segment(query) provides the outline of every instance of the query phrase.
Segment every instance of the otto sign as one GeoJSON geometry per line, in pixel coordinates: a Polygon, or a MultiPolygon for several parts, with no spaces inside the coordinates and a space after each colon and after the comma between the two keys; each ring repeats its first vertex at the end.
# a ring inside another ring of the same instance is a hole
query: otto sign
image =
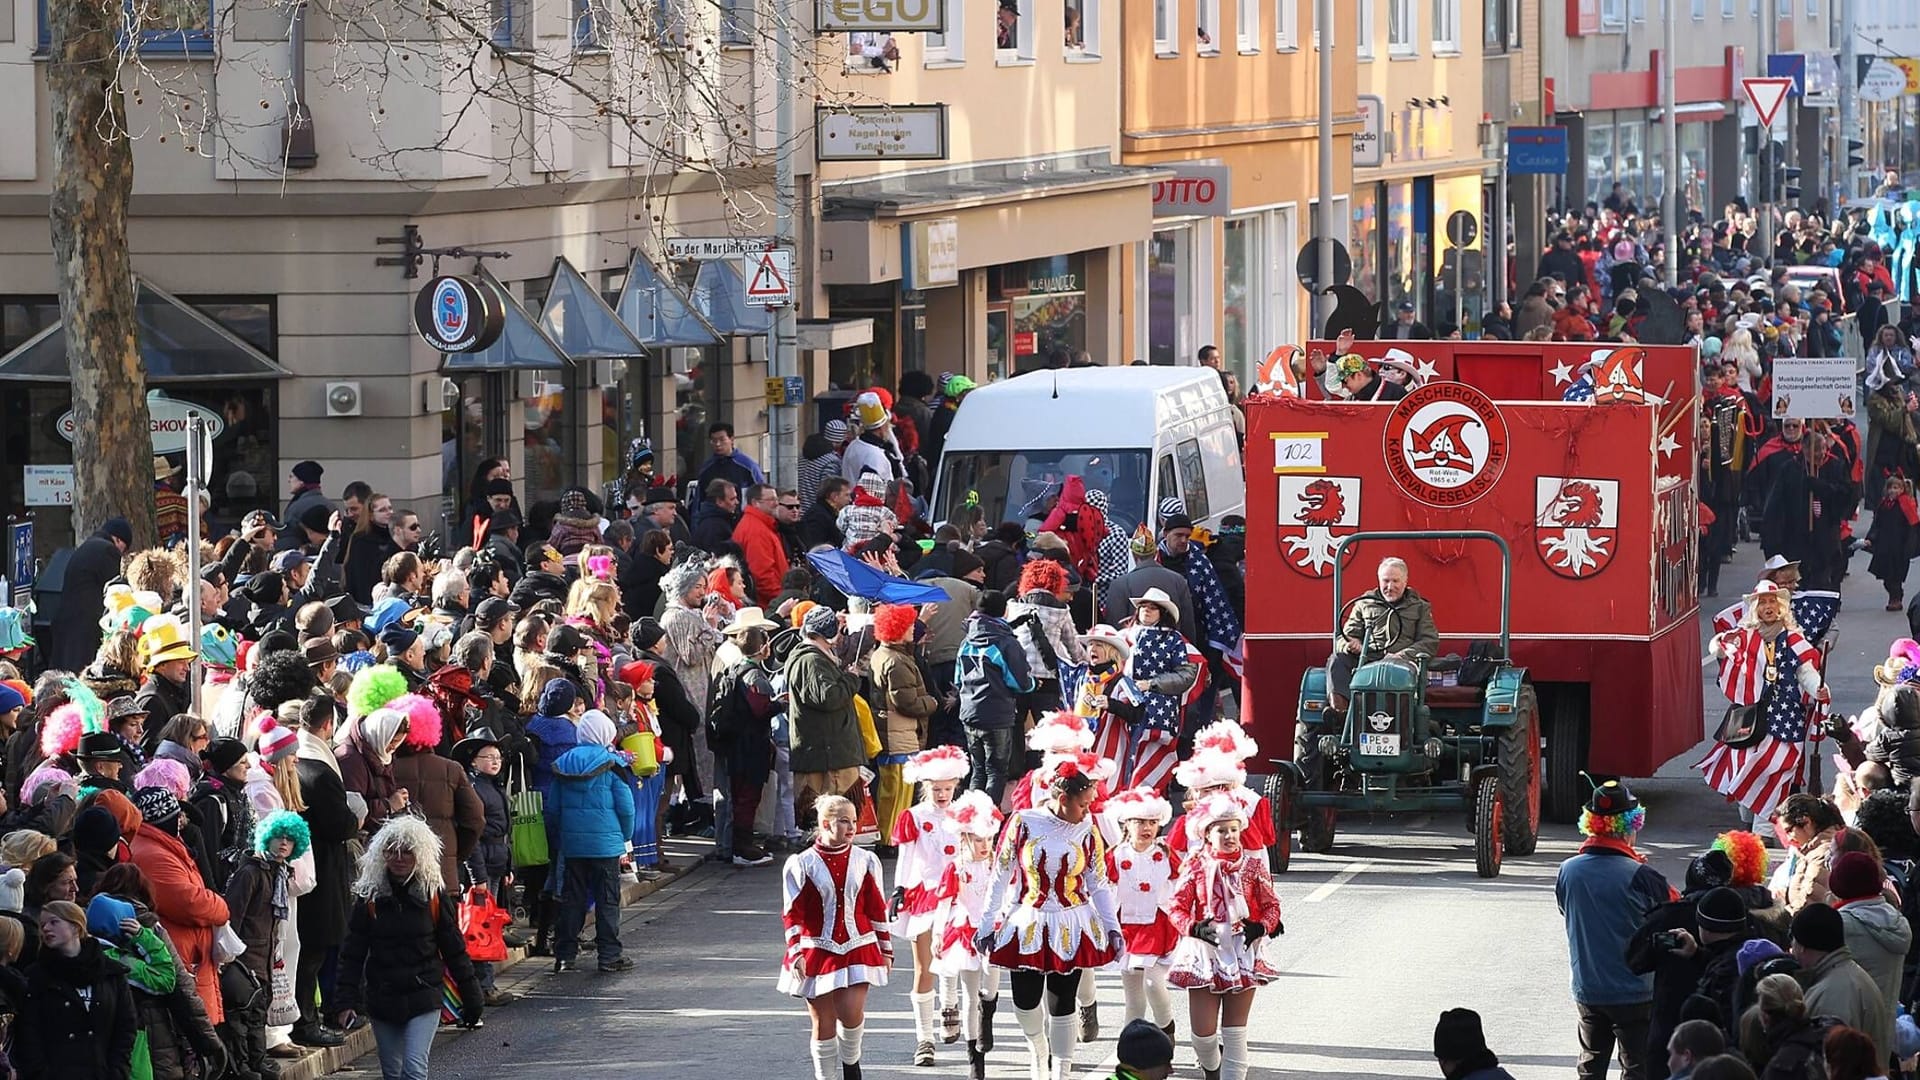
{"type": "Polygon", "coordinates": [[[1152,209],[1155,217],[1198,216],[1228,216],[1231,212],[1231,168],[1226,166],[1181,164],[1175,167],[1176,177],[1154,183],[1152,191],[1152,209]]]}
{"type": "Polygon", "coordinates": [[[822,32],[917,32],[942,33],[945,29],[944,15],[945,5],[937,0],[821,0],[818,9],[818,29],[822,32]]]}
{"type": "MultiPolygon", "coordinates": [[[[208,441],[217,438],[224,429],[224,420],[219,412],[199,405],[161,395],[157,393],[149,394],[148,405],[150,414],[153,450],[155,454],[181,453],[187,449],[189,438],[188,421],[197,415],[205,421],[208,441]]],[[[56,431],[69,442],[74,441],[76,430],[75,413],[71,409],[56,421],[56,431]]]]}

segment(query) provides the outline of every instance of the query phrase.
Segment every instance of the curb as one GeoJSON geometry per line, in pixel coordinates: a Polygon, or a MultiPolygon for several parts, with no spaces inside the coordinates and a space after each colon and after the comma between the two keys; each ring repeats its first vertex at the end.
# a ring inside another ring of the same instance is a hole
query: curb
{"type": "MultiPolygon", "coordinates": [[[[274,1059],[279,1065],[280,1080],[315,1080],[348,1067],[361,1058],[374,1052],[376,1048],[371,1026],[347,1033],[345,1042],[338,1047],[310,1049],[303,1057],[296,1059],[274,1059]]],[[[675,869],[653,880],[623,883],[622,908],[631,906],[672,883],[688,876],[707,863],[702,857],[681,853],[674,860],[675,869]]],[[[524,948],[509,949],[507,960],[496,963],[496,973],[506,972],[528,958],[524,948]]]]}

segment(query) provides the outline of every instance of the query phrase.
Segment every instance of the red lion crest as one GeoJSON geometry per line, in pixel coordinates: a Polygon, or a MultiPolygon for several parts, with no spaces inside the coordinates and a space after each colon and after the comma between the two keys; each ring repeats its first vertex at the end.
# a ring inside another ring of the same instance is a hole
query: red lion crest
{"type": "Polygon", "coordinates": [[[1300,508],[1295,515],[1295,520],[1310,526],[1338,526],[1345,512],[1344,499],[1339,486],[1330,480],[1321,479],[1310,482],[1299,495],[1300,508]]]}
{"type": "Polygon", "coordinates": [[[1561,487],[1550,512],[1552,525],[1565,527],[1593,529],[1601,527],[1604,507],[1599,489],[1593,484],[1578,480],[1567,480],[1561,487]]]}

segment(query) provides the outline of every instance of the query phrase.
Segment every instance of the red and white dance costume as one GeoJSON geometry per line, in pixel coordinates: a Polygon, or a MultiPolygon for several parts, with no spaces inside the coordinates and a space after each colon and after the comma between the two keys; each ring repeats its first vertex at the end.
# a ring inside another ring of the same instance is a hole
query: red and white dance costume
{"type": "MultiPolygon", "coordinates": [[[[1245,828],[1241,835],[1242,847],[1264,859],[1266,848],[1275,842],[1270,805],[1264,797],[1245,786],[1246,772],[1241,759],[1217,747],[1198,748],[1191,757],[1176,768],[1175,779],[1195,799],[1195,804],[1168,833],[1167,842],[1172,851],[1184,859],[1189,855],[1191,843],[1199,835],[1190,827],[1202,801],[1216,794],[1227,795],[1241,808],[1245,828]]],[[[1216,728],[1231,721],[1222,721],[1209,727],[1216,728]]]]}
{"type": "MultiPolygon", "coordinates": [[[[789,857],[783,869],[783,918],[787,947],[777,987],[783,993],[809,1000],[828,992],[857,985],[882,986],[888,981],[892,947],[886,928],[886,901],[882,890],[880,860],[870,852],[857,846],[824,847],[817,843],[789,857]]],[[[824,1063],[836,1058],[842,1066],[858,1065],[864,1024],[856,1028],[841,1028],[837,1047],[813,1047],[816,1078],[825,1078],[824,1063]]]]}
{"type": "Polygon", "coordinates": [[[1014,812],[1027,809],[1037,804],[1034,794],[1036,784],[1045,787],[1044,777],[1052,774],[1045,762],[1045,756],[1071,756],[1089,752],[1094,748],[1095,734],[1086,718],[1067,711],[1056,711],[1040,718],[1026,736],[1027,747],[1044,755],[1042,768],[1030,771],[1009,787],[1008,806],[1014,812]]]}
{"type": "Polygon", "coordinates": [[[1164,840],[1154,835],[1143,849],[1135,843],[1135,829],[1150,826],[1156,833],[1172,817],[1169,804],[1146,787],[1120,792],[1107,802],[1108,814],[1123,830],[1123,840],[1108,852],[1109,873],[1115,883],[1116,907],[1125,944],[1122,972],[1126,1023],[1152,1013],[1155,1024],[1167,1029],[1174,1021],[1166,980],[1172,954],[1181,938],[1167,910],[1180,868],[1180,860],[1164,840]]]}
{"type": "MultiPolygon", "coordinates": [[[[1170,915],[1183,936],[1173,955],[1168,981],[1175,987],[1221,995],[1253,991],[1279,976],[1266,954],[1269,939],[1281,926],[1281,909],[1264,857],[1243,848],[1224,854],[1206,837],[1206,830],[1221,820],[1246,821],[1237,803],[1221,795],[1205,799],[1189,816],[1190,842],[1196,853],[1187,861],[1173,894],[1170,915]]],[[[1222,1026],[1213,1036],[1192,1035],[1202,1070],[1219,1070],[1221,1080],[1244,1080],[1249,1069],[1246,1028],[1222,1026]]]]}
{"type": "Polygon", "coordinates": [[[936,934],[934,968],[944,979],[955,979],[962,989],[961,1031],[971,1050],[983,1054],[992,1048],[992,1020],[999,993],[999,972],[979,951],[975,943],[987,909],[996,865],[991,844],[998,838],[1003,818],[984,791],[973,790],[953,802],[944,828],[957,842],[956,858],[948,864],[941,886],[943,924],[936,934]],[[984,849],[986,858],[973,858],[976,842],[984,849]]]}
{"type": "MultiPolygon", "coordinates": [[[[1047,807],[1014,812],[1002,833],[987,911],[995,915],[987,959],[997,967],[1043,973],[1083,972],[1113,962],[1117,957],[1111,942],[1120,929],[1106,862],[1107,842],[1090,814],[1079,823],[1068,823],[1047,807]]],[[[1033,1076],[1042,1076],[1050,1052],[1055,1080],[1071,1077],[1073,1052],[1078,1040],[1080,1018],[1072,1013],[1059,1017],[1039,1007],[1015,1010],[1030,1050],[1033,1076]]],[[[1037,783],[1052,784],[1050,775],[1037,783]]]]}
{"type": "MultiPolygon", "coordinates": [[[[891,928],[896,936],[908,942],[933,933],[945,922],[946,899],[941,892],[942,882],[952,867],[959,839],[946,828],[951,807],[934,804],[930,788],[937,783],[952,786],[967,775],[969,766],[963,751],[956,746],[942,746],[917,753],[904,764],[903,773],[907,783],[920,785],[921,799],[900,813],[892,827],[889,842],[898,848],[893,887],[897,904],[891,928]]],[[[931,1044],[938,1039],[936,1008],[944,1002],[951,1008],[957,993],[957,982],[943,979],[938,994],[935,990],[919,991],[923,973],[916,962],[915,983],[908,996],[914,1010],[917,1044],[931,1044]]]]}

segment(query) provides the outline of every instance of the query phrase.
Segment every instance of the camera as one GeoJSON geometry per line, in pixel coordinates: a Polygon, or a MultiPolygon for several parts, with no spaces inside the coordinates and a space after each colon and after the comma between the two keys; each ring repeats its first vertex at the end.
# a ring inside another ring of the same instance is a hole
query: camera
{"type": "Polygon", "coordinates": [[[1681,948],[1681,935],[1679,931],[1663,931],[1655,934],[1652,939],[1654,948],[1667,951],[1673,951],[1681,948]]]}

